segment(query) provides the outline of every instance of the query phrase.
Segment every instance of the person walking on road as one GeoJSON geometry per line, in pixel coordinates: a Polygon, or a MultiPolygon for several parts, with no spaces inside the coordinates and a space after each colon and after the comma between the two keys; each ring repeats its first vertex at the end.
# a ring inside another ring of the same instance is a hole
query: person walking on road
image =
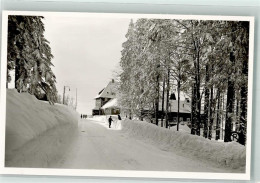
{"type": "Polygon", "coordinates": [[[118,113],[118,120],[121,120],[121,117],[118,113]]]}
{"type": "Polygon", "coordinates": [[[109,124],[109,128],[111,128],[111,126],[112,120],[113,122],[111,115],[108,120],[109,124]]]}

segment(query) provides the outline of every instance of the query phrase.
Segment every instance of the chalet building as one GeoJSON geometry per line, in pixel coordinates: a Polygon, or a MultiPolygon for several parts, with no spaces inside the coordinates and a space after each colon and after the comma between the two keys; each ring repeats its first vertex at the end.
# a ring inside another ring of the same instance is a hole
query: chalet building
{"type": "MultiPolygon", "coordinates": [[[[188,122],[191,121],[191,104],[188,98],[184,100],[180,100],[179,103],[179,122],[184,121],[188,122]]],[[[177,122],[178,105],[178,101],[176,100],[170,100],[169,103],[169,111],[168,115],[169,121],[176,122],[177,122]]],[[[163,115],[161,110],[159,110],[159,116],[161,117],[163,115]]]]}
{"type": "Polygon", "coordinates": [[[114,80],[111,80],[106,87],[101,90],[95,98],[95,107],[92,111],[92,115],[109,115],[118,114],[120,113],[120,109],[117,106],[117,102],[115,88],[116,90],[116,84],[114,80]]]}
{"type": "MultiPolygon", "coordinates": [[[[182,122],[190,122],[191,120],[191,103],[189,98],[184,98],[182,95],[182,100],[179,101],[179,121],[182,122]]],[[[174,93],[170,94],[169,107],[168,117],[169,121],[174,123],[177,122],[178,104],[178,100],[176,100],[176,97],[174,93]]],[[[162,109],[162,104],[160,100],[159,107],[158,116],[160,120],[164,115],[164,120],[165,118],[166,100],[164,103],[164,113],[163,115],[162,109]]],[[[155,115],[153,115],[153,118],[155,118],[155,115]]]]}

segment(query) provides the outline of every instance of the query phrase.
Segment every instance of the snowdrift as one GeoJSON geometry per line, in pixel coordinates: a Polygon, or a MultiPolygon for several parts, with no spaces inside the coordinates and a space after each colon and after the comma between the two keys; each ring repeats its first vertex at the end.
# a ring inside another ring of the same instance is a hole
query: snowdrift
{"type": "Polygon", "coordinates": [[[13,166],[17,167],[21,166],[26,167],[33,167],[37,166],[41,167],[45,167],[49,166],[48,162],[52,160],[57,154],[60,148],[65,148],[63,141],[66,141],[68,147],[69,140],[73,135],[77,127],[79,114],[66,106],[57,104],[51,105],[47,102],[37,100],[34,96],[27,93],[19,93],[14,89],[7,90],[6,117],[6,145],[5,149],[6,157],[6,166],[13,166]]]}
{"type": "Polygon", "coordinates": [[[108,120],[109,116],[103,115],[98,115],[96,116],[92,116],[94,117],[90,119],[96,121],[98,122],[107,123],[108,123],[108,120]]]}
{"type": "MultiPolygon", "coordinates": [[[[179,131],[181,132],[190,134],[191,130],[186,124],[182,125],[184,124],[180,124],[179,127],[179,131]]],[[[171,127],[170,130],[177,131],[177,127],[175,126],[173,127],[171,127]]]]}
{"type": "Polygon", "coordinates": [[[193,158],[194,156],[203,161],[210,162],[219,166],[226,167],[230,167],[234,169],[239,169],[240,171],[244,171],[246,162],[246,147],[235,142],[223,143],[206,139],[200,136],[197,136],[186,133],[176,131],[158,127],[150,123],[140,121],[130,120],[123,120],[121,124],[122,124],[122,131],[129,133],[130,136],[136,137],[151,143],[155,144],[165,151],[170,151],[186,156],[193,158]]]}

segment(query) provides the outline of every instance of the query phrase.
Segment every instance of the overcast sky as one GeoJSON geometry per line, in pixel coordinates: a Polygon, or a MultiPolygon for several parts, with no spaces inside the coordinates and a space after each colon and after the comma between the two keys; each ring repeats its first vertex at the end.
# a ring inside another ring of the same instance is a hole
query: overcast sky
{"type": "Polygon", "coordinates": [[[59,94],[63,95],[63,86],[69,86],[70,90],[66,87],[66,93],[75,99],[76,95],[76,87],[78,91],[78,107],[77,109],[79,113],[90,114],[95,105],[94,97],[98,94],[99,91],[105,87],[112,78],[112,72],[118,67],[121,56],[122,44],[126,39],[125,36],[131,19],[121,18],[103,18],[99,17],[95,18],[77,17],[72,17],[68,16],[64,17],[48,16],[44,16],[45,34],[46,39],[50,41],[50,45],[54,56],[53,62],[54,66],[53,71],[57,79],[57,87],[59,94]]]}

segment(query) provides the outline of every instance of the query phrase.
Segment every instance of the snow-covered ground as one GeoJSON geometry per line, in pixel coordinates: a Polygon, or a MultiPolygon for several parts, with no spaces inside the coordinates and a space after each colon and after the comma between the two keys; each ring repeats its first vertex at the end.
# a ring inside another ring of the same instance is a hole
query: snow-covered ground
{"type": "Polygon", "coordinates": [[[51,105],[47,102],[37,100],[35,97],[27,93],[19,93],[14,89],[7,90],[6,129],[6,143],[5,152],[6,158],[5,162],[6,166],[25,167],[48,167],[52,160],[58,157],[61,150],[65,150],[73,139],[73,135],[77,128],[79,115],[77,112],[63,105],[57,104],[51,105]]]}
{"type": "MultiPolygon", "coordinates": [[[[223,167],[228,167],[240,170],[242,173],[245,169],[246,159],[246,147],[235,142],[225,143],[220,142],[203,138],[204,137],[192,135],[184,132],[171,130],[158,127],[150,123],[140,121],[128,120],[123,120],[122,123],[122,130],[134,137],[156,145],[163,150],[173,152],[185,156],[190,157],[194,157],[202,161],[206,162],[210,162],[223,167]]],[[[180,129],[185,128],[180,125],[180,129]]]]}
{"type": "Polygon", "coordinates": [[[117,115],[113,116],[112,128],[108,128],[108,116],[94,116],[93,118],[81,119],[79,123],[79,114],[66,106],[60,105],[50,105],[46,102],[37,100],[34,96],[24,93],[19,94],[14,90],[7,90],[7,113],[6,136],[6,167],[76,168],[93,169],[126,170],[149,170],[172,171],[211,172],[244,172],[246,152],[245,147],[235,142],[229,143],[222,143],[215,141],[211,141],[202,137],[190,135],[188,127],[184,125],[180,125],[180,132],[158,127],[150,123],[126,119],[119,121],[117,115]]]}
{"type": "MultiPolygon", "coordinates": [[[[246,147],[234,142],[226,143],[220,142],[213,140],[206,139],[200,136],[190,135],[190,128],[186,125],[180,124],[179,128],[179,132],[176,131],[176,127],[170,129],[161,128],[153,124],[142,121],[126,119],[122,121],[118,121],[117,120],[117,116],[112,116],[115,122],[116,120],[117,124],[120,128],[113,127],[113,122],[112,125],[112,130],[121,129],[130,136],[154,145],[161,149],[165,151],[177,153],[177,154],[191,158],[195,158],[200,160],[206,162],[222,167],[226,167],[230,168],[235,169],[240,172],[245,172],[246,156],[246,147]]],[[[104,116],[97,116],[92,119],[102,125],[108,127],[107,121],[108,117],[104,116]]]]}
{"type": "Polygon", "coordinates": [[[111,116],[113,121],[112,120],[111,126],[111,130],[120,130],[122,129],[121,122],[122,121],[118,120],[118,116],[117,115],[107,115],[109,116],[104,115],[99,115],[101,116],[93,116],[93,118],[89,118],[90,120],[95,121],[101,125],[108,129],[109,127],[108,119],[109,117],[110,116],[111,116]]]}
{"type": "Polygon", "coordinates": [[[114,130],[114,127],[109,129],[100,122],[94,121],[90,118],[88,119],[82,119],[79,124],[79,129],[74,142],[71,146],[69,150],[63,153],[60,159],[57,163],[52,165],[52,168],[86,169],[117,170],[143,170],[160,171],[205,172],[216,172],[220,173],[233,172],[238,172],[237,170],[229,169],[221,167],[221,168],[198,160],[194,158],[184,157],[184,156],[175,154],[171,152],[162,150],[154,145],[132,137],[132,135],[121,130],[114,130]]]}

